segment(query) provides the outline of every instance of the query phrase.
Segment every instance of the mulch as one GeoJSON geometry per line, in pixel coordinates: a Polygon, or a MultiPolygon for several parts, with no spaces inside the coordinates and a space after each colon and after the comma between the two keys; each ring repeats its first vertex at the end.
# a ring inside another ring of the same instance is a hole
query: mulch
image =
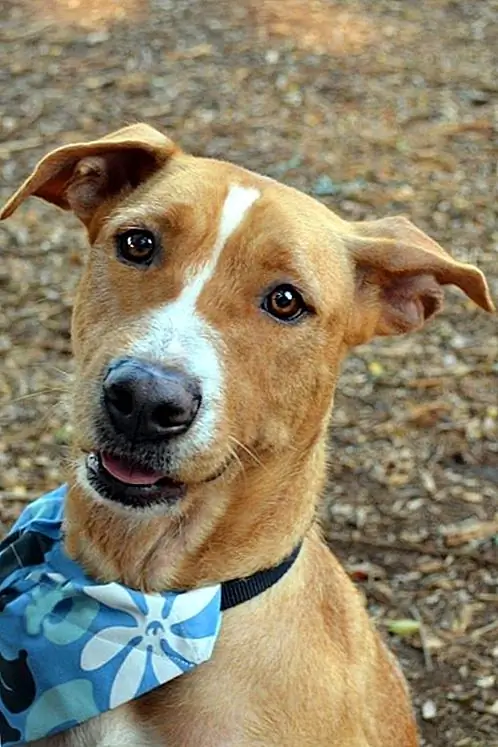
{"type": "MultiPolygon", "coordinates": [[[[6,198],[51,147],[75,140],[93,138],[131,121],[144,120],[167,132],[193,153],[229,159],[311,193],[346,218],[356,220],[405,213],[457,257],[477,263],[487,275],[494,297],[498,298],[496,195],[498,57],[496,0],[428,0],[422,4],[392,0],[235,0],[114,0],[3,0],[0,36],[0,197],[6,198]]],[[[365,594],[369,610],[401,660],[410,681],[425,747],[490,747],[498,745],[498,320],[475,309],[457,290],[448,289],[446,310],[423,331],[411,337],[377,341],[356,350],[345,366],[339,388],[331,437],[329,483],[321,513],[329,542],[365,594]]],[[[70,311],[84,251],[83,235],[73,218],[32,200],[0,229],[0,531],[4,531],[27,501],[63,481],[62,463],[70,431],[64,411],[64,393],[71,374],[70,311]]]]}

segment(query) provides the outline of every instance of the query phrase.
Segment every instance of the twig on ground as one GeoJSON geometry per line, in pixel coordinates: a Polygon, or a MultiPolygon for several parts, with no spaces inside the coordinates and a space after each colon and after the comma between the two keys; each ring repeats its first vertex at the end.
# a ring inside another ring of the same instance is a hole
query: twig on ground
{"type": "Polygon", "coordinates": [[[325,536],[328,542],[338,542],[342,544],[357,544],[378,549],[401,552],[408,552],[437,557],[445,558],[449,556],[461,557],[470,559],[481,565],[489,565],[494,567],[498,567],[498,556],[497,558],[474,551],[457,548],[438,548],[433,545],[425,545],[416,543],[396,542],[391,542],[384,540],[374,540],[370,538],[362,537],[331,532],[327,532],[325,536]]]}
{"type": "MultiPolygon", "coordinates": [[[[0,491],[0,505],[4,501],[12,501],[29,502],[40,496],[38,495],[40,494],[32,493],[19,494],[12,491],[0,491]]],[[[2,529],[1,525],[0,529],[2,529]]]]}
{"type": "Polygon", "coordinates": [[[498,618],[490,623],[479,628],[474,629],[469,636],[472,640],[476,640],[490,632],[495,631],[498,627],[498,618]]]}
{"type": "Polygon", "coordinates": [[[433,671],[433,664],[431,655],[428,643],[424,624],[421,616],[416,606],[412,605],[410,608],[414,618],[418,621],[420,625],[419,629],[419,633],[424,659],[425,668],[429,672],[433,671]]]}
{"type": "Polygon", "coordinates": [[[0,159],[7,160],[13,152],[22,152],[28,149],[36,148],[43,144],[44,140],[42,137],[31,137],[29,138],[11,141],[0,145],[0,159]]]}

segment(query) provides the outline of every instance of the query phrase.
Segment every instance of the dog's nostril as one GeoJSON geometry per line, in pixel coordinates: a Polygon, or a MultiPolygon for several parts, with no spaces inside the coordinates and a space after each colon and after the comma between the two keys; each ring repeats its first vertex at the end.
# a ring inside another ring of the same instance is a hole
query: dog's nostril
{"type": "Polygon", "coordinates": [[[152,418],[155,424],[160,427],[166,428],[175,423],[175,420],[184,420],[184,409],[179,405],[175,405],[175,403],[170,403],[158,406],[152,411],[152,418]]]}
{"type": "Polygon", "coordinates": [[[151,413],[151,419],[157,427],[166,429],[177,426],[185,425],[186,422],[190,422],[195,416],[199,407],[200,402],[200,398],[193,398],[185,391],[182,396],[179,392],[176,399],[172,397],[168,402],[165,402],[154,407],[151,413]]]}
{"type": "Polygon", "coordinates": [[[135,404],[133,394],[129,388],[123,384],[114,384],[106,388],[106,395],[107,399],[114,407],[117,410],[124,416],[128,416],[132,414],[135,404]]]}

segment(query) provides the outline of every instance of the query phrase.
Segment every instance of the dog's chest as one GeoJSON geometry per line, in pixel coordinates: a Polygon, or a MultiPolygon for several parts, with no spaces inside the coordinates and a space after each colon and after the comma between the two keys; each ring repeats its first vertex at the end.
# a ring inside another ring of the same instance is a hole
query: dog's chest
{"type": "Polygon", "coordinates": [[[227,724],[221,728],[207,728],[201,719],[188,720],[181,714],[176,714],[169,726],[162,718],[156,726],[137,713],[127,704],[117,709],[109,712],[67,732],[32,743],[29,747],[197,747],[201,744],[205,747],[228,747],[241,742],[234,730],[227,724]]]}
{"type": "Polygon", "coordinates": [[[68,731],[31,743],[29,747],[167,747],[159,738],[153,735],[152,730],[135,717],[128,705],[126,705],[102,715],[68,731]]]}

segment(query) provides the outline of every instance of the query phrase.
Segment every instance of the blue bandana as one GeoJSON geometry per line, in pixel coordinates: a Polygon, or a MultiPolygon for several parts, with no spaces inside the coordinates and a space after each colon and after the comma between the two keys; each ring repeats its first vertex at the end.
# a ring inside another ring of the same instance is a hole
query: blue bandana
{"type": "Polygon", "coordinates": [[[85,575],[80,567],[65,554],[63,546],[62,521],[66,488],[62,487],[30,504],[0,546],[0,745],[17,745],[61,732],[125,703],[190,670],[211,657],[221,624],[221,585],[179,593],[144,594],[115,583],[100,584],[85,575]]]}

